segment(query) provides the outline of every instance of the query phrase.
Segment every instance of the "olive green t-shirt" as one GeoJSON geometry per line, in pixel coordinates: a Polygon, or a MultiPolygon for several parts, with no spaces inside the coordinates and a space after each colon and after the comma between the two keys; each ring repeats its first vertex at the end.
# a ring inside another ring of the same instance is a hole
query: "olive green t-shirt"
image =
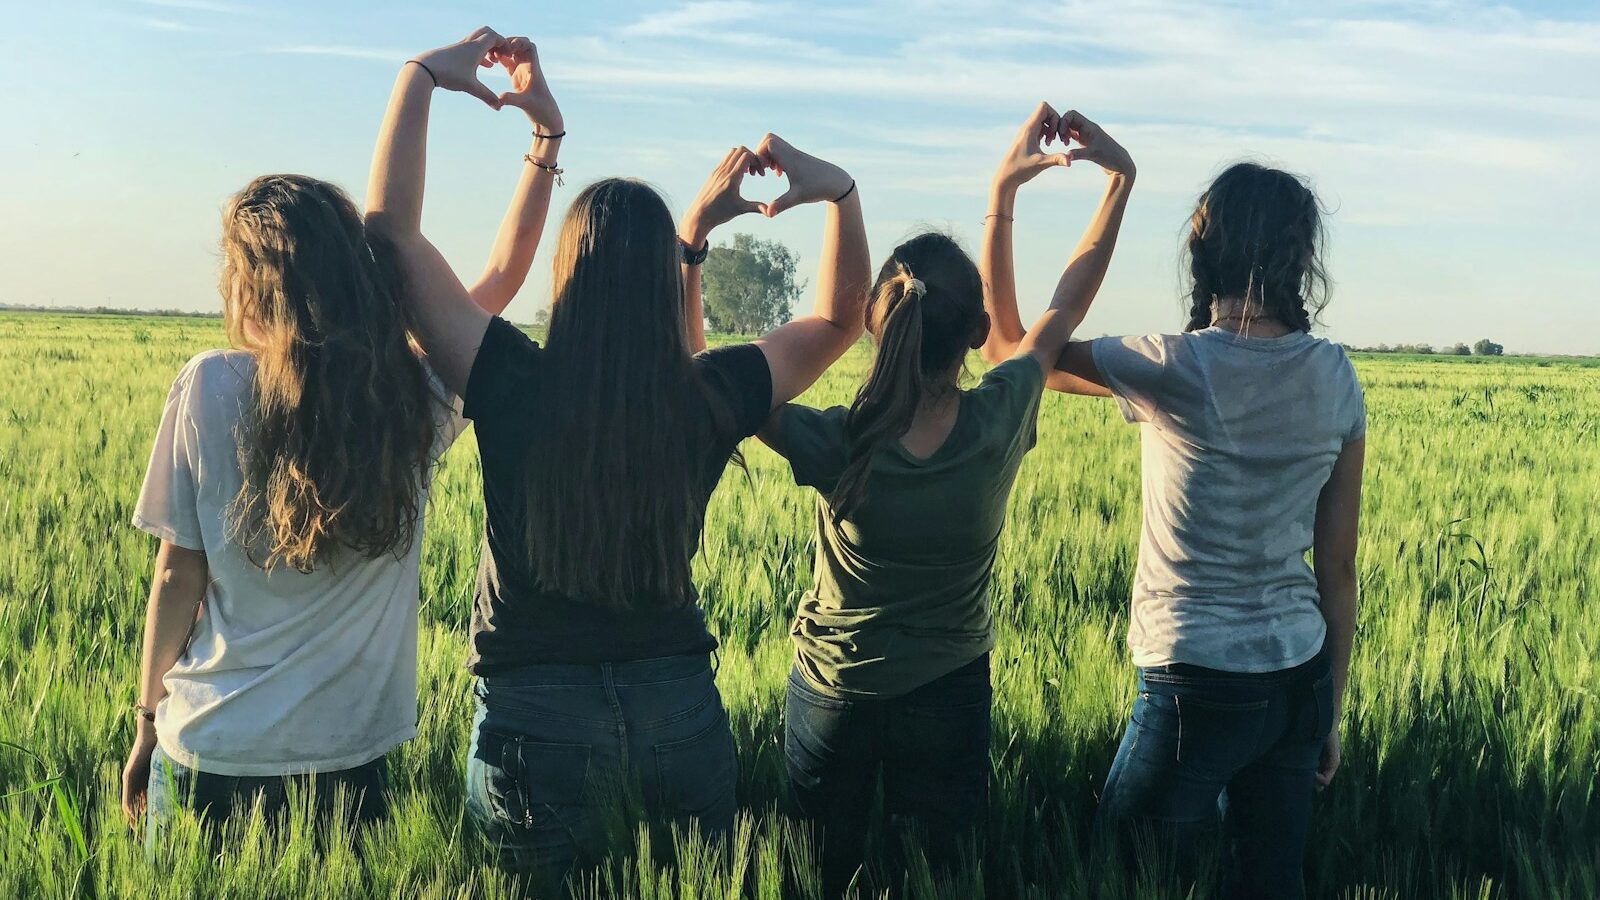
{"type": "Polygon", "coordinates": [[[800,671],[815,688],[838,697],[903,695],[976,659],[993,647],[993,628],[987,593],[1009,496],[1023,455],[1035,444],[1035,424],[1044,381],[1043,370],[1031,356],[1021,356],[993,368],[974,389],[963,392],[955,424],[944,443],[930,457],[917,458],[896,441],[873,460],[863,501],[849,517],[836,523],[826,499],[847,464],[846,407],[818,410],[790,403],[783,411],[780,441],[797,483],[819,489],[814,585],[801,600],[791,630],[800,671]]]}

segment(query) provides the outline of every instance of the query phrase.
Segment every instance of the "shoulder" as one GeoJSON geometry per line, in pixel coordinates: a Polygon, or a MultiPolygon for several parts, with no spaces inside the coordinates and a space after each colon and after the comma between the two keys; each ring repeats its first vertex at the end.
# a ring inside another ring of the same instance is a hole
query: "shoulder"
{"type": "Polygon", "coordinates": [[[248,393],[256,370],[256,361],[254,355],[245,351],[232,349],[214,349],[197,354],[188,361],[175,378],[172,388],[172,398],[185,397],[191,407],[206,399],[224,398],[229,399],[248,393]]]}
{"type": "Polygon", "coordinates": [[[1045,372],[1037,359],[1031,354],[1021,354],[996,365],[983,375],[979,384],[971,393],[983,396],[1017,393],[1025,396],[1042,394],[1045,381],[1045,372]]]}
{"type": "Polygon", "coordinates": [[[734,427],[740,437],[752,435],[761,427],[771,412],[773,393],[770,367],[762,350],[750,342],[712,348],[701,352],[693,358],[694,369],[706,386],[731,406],[734,414],[734,427]]]}
{"type": "Polygon", "coordinates": [[[702,351],[693,357],[696,370],[704,374],[731,375],[743,375],[764,374],[770,379],[770,368],[762,350],[753,343],[738,343],[711,348],[702,351]]]}
{"type": "Polygon", "coordinates": [[[1138,335],[1108,336],[1097,338],[1091,341],[1091,349],[1096,359],[1132,356],[1139,357],[1158,363],[1164,363],[1205,338],[1202,334],[1191,332],[1173,334],[1161,333],[1138,335]]]}

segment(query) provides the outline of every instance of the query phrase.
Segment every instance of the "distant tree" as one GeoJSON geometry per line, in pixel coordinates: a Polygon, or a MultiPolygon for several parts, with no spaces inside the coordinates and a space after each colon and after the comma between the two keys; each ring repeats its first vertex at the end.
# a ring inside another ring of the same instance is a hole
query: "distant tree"
{"type": "Polygon", "coordinates": [[[1504,354],[1504,349],[1503,345],[1493,342],[1486,338],[1475,342],[1472,348],[1474,354],[1480,356],[1500,356],[1504,354]]]}
{"type": "Polygon", "coordinates": [[[1471,349],[1468,345],[1458,342],[1451,347],[1448,352],[1453,355],[1462,356],[1466,356],[1471,354],[1471,349]]]}
{"type": "Polygon", "coordinates": [[[789,321],[792,316],[790,305],[800,294],[802,286],[795,278],[798,256],[779,241],[758,239],[750,234],[735,234],[732,245],[718,245],[711,249],[703,269],[705,315],[714,330],[742,334],[758,334],[789,321]]]}
{"type": "Polygon", "coordinates": [[[531,323],[533,327],[541,329],[547,329],[550,323],[551,311],[549,306],[544,306],[535,312],[531,323]]]}

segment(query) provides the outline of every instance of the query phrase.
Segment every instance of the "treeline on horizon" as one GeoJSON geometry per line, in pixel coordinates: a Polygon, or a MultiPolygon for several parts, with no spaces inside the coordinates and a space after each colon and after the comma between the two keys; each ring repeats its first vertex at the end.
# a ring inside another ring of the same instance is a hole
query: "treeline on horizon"
{"type": "MultiPolygon", "coordinates": [[[[147,317],[221,319],[221,311],[202,311],[171,309],[149,309],[101,306],[49,306],[34,304],[0,303],[0,311],[117,316],[134,318],[147,317]]],[[[1380,344],[1369,346],[1340,343],[1346,351],[1362,353],[1457,356],[1505,356],[1505,347],[1486,338],[1469,345],[1462,343],[1437,347],[1427,343],[1380,344]]],[[[541,309],[531,322],[514,324],[539,329],[548,327],[548,310],[541,309]]]]}

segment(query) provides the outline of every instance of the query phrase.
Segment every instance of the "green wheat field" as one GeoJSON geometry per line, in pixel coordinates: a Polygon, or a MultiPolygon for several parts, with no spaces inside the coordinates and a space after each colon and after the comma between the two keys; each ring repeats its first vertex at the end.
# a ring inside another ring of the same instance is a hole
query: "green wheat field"
{"type": "MultiPolygon", "coordinates": [[[[1356,362],[1368,396],[1370,430],[1360,562],[1363,599],[1345,727],[1345,766],[1317,804],[1306,868],[1313,897],[1356,898],[1600,898],[1600,476],[1600,361],[1362,356],[1356,362]]],[[[482,517],[477,454],[470,430],[448,455],[432,499],[423,564],[419,737],[393,754],[394,819],[368,834],[317,834],[304,814],[273,830],[258,818],[238,824],[215,855],[191,823],[149,862],[118,810],[120,768],[129,745],[143,614],[155,541],[128,524],[168,385],[189,355],[224,342],[218,320],[0,314],[0,897],[500,897],[515,893],[464,824],[461,786],[471,707],[463,658],[482,517]]],[[[1037,448],[1022,466],[992,592],[1002,636],[995,654],[994,788],[985,858],[952,881],[934,885],[921,867],[880,877],[914,897],[1214,897],[1215,881],[1176,885],[1159,861],[1129,875],[1091,852],[1087,826],[1132,700],[1133,674],[1122,642],[1140,513],[1137,435],[1106,401],[1046,394],[1037,448]]],[[[814,897],[811,850],[782,815],[782,702],[791,606],[809,581],[812,497],[762,445],[748,443],[749,479],[732,467],[714,499],[696,572],[710,619],[723,644],[718,678],[741,750],[741,824],[729,863],[697,843],[624,830],[613,858],[574,889],[582,897],[814,897]]],[[[815,404],[846,403],[869,358],[858,347],[804,399],[815,404]]]]}

